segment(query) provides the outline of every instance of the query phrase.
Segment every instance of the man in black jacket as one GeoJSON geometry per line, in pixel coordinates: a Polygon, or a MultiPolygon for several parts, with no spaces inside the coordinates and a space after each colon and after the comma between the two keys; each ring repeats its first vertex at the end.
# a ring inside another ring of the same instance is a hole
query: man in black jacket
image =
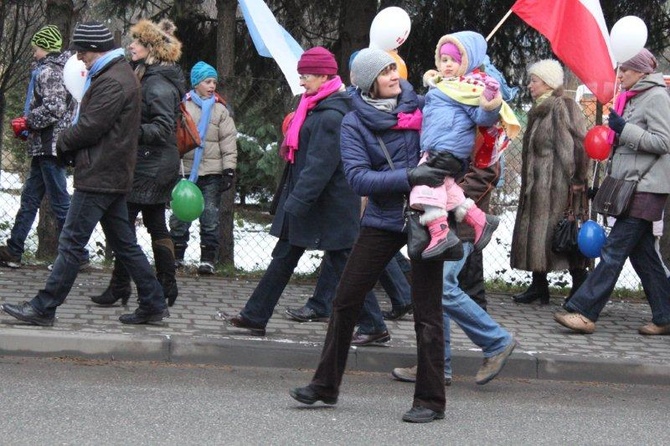
{"type": "Polygon", "coordinates": [[[97,21],[77,25],[72,40],[72,49],[77,51],[77,56],[86,66],[88,73],[80,109],[74,120],[74,125],[63,132],[57,142],[58,155],[66,162],[75,165],[74,180],[75,190],[59,241],[58,256],[44,288],[30,301],[18,305],[4,304],[1,308],[4,312],[22,321],[35,325],[50,326],[54,323],[56,308],[64,302],[76,278],[82,258],[86,255],[86,245],[96,225],[100,222],[108,242],[131,275],[138,288],[139,307],[134,313],[122,315],[120,321],[127,324],[158,323],[168,314],[162,290],[145,255],[137,243],[128,221],[126,195],[131,189],[137,149],[140,118],[140,91],[139,82],[125,59],[123,49],[116,49],[111,31],[97,21]]]}

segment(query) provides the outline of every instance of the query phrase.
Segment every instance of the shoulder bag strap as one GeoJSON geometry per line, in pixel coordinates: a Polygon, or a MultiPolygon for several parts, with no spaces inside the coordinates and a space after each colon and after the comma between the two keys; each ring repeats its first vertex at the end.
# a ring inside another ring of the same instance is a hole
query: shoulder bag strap
{"type": "Polygon", "coordinates": [[[385,144],[382,139],[379,135],[375,135],[380,145],[382,150],[384,153],[391,170],[395,170],[395,168],[392,159],[388,150],[385,144]]]}

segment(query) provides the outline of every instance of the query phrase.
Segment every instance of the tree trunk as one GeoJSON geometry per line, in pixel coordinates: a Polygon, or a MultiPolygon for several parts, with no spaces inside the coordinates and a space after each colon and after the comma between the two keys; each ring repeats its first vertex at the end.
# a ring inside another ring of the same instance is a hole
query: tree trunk
{"type": "MultiPolygon", "coordinates": [[[[233,103],[233,91],[227,88],[227,81],[234,73],[236,16],[237,0],[217,0],[217,17],[218,21],[217,32],[217,49],[216,58],[217,70],[223,82],[219,86],[229,105],[233,103]]],[[[220,208],[219,237],[220,241],[219,258],[220,263],[234,266],[234,247],[233,230],[235,187],[233,182],[233,186],[222,194],[220,208]]]]}
{"type": "Polygon", "coordinates": [[[340,59],[338,63],[340,75],[346,84],[350,83],[348,62],[350,55],[355,51],[369,47],[369,34],[370,24],[377,12],[377,1],[369,0],[346,0],[342,6],[341,10],[340,29],[340,37],[339,41],[340,47],[340,59]]]}
{"type": "MultiPolygon", "coordinates": [[[[56,257],[58,245],[58,236],[57,223],[54,215],[47,195],[45,195],[40,206],[39,219],[37,230],[38,240],[38,245],[36,256],[38,259],[51,260],[56,257]]],[[[69,37],[72,23],[74,6],[72,0],[48,0],[46,7],[46,17],[48,23],[56,25],[60,30],[64,40],[64,48],[67,48],[67,44],[69,37]]]]}

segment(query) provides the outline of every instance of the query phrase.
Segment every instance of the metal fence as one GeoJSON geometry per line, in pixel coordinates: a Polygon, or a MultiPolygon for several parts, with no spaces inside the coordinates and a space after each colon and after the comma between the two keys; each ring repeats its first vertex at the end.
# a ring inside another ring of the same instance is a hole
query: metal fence
{"type": "MultiPolygon", "coordinates": [[[[486,279],[499,279],[510,284],[524,285],[530,282],[530,273],[511,269],[509,265],[509,254],[520,185],[521,147],[522,134],[513,141],[505,156],[504,176],[492,199],[492,212],[501,217],[501,224],[489,246],[484,251],[486,279]]],[[[8,238],[20,201],[20,193],[29,162],[15,145],[20,143],[12,138],[9,126],[5,123],[4,139],[5,143],[2,153],[2,170],[0,174],[0,244],[8,238]]],[[[268,235],[270,217],[266,214],[254,219],[247,219],[236,212],[234,223],[235,265],[240,271],[263,271],[268,265],[276,239],[268,235]]],[[[258,118],[265,116],[276,128],[278,135],[282,118],[291,106],[291,100],[265,100],[266,106],[256,106],[252,114],[249,109],[236,113],[236,123],[239,129],[258,129],[258,118]]],[[[246,103],[255,97],[267,96],[268,89],[280,89],[276,80],[261,87],[256,83],[248,81],[235,102],[246,103]]],[[[103,262],[105,258],[105,240],[99,226],[88,244],[92,262],[103,262]]],[[[191,239],[186,254],[186,263],[196,263],[199,258],[198,221],[191,226],[191,239]]],[[[319,266],[321,252],[308,252],[299,263],[297,271],[303,273],[311,273],[319,266]]],[[[639,280],[628,263],[617,284],[617,288],[639,289],[639,280]]],[[[37,219],[26,243],[26,253],[23,259],[24,263],[36,263],[34,256],[37,246],[37,219]]],[[[139,219],[137,230],[138,240],[151,258],[150,237],[139,219]]],[[[565,271],[549,274],[550,281],[553,286],[570,286],[570,275],[565,271]]],[[[259,143],[259,150],[271,156],[276,156],[276,144],[259,143]]],[[[583,108],[591,126],[595,121],[595,108],[586,101],[583,108]]],[[[265,194],[245,195],[245,203],[267,200],[267,190],[265,194]]],[[[239,138],[258,140],[257,135],[252,136],[242,131],[239,138]]],[[[525,129],[525,112],[519,112],[522,123],[525,129]]],[[[72,193],[72,181],[69,175],[69,186],[72,193]]],[[[286,91],[276,95],[286,97],[286,91]]],[[[239,203],[239,193],[235,202],[239,203]]],[[[272,190],[273,184],[266,188],[272,190]]]]}

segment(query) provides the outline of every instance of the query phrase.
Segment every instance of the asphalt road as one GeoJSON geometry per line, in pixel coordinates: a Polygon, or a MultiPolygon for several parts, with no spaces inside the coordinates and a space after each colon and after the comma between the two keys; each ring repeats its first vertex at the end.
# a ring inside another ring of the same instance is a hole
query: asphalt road
{"type": "Polygon", "coordinates": [[[435,444],[482,445],[563,445],[567,444],[612,445],[638,444],[653,445],[670,445],[670,386],[621,385],[533,380],[498,379],[484,386],[476,386],[473,377],[459,376],[447,391],[447,419],[423,425],[404,424],[399,417],[410,407],[413,385],[393,381],[386,375],[371,373],[346,374],[338,406],[303,406],[289,398],[288,388],[308,384],[312,371],[282,369],[173,365],[168,364],[15,358],[3,357],[0,361],[0,445],[259,445],[338,444],[430,445],[435,444]]]}

